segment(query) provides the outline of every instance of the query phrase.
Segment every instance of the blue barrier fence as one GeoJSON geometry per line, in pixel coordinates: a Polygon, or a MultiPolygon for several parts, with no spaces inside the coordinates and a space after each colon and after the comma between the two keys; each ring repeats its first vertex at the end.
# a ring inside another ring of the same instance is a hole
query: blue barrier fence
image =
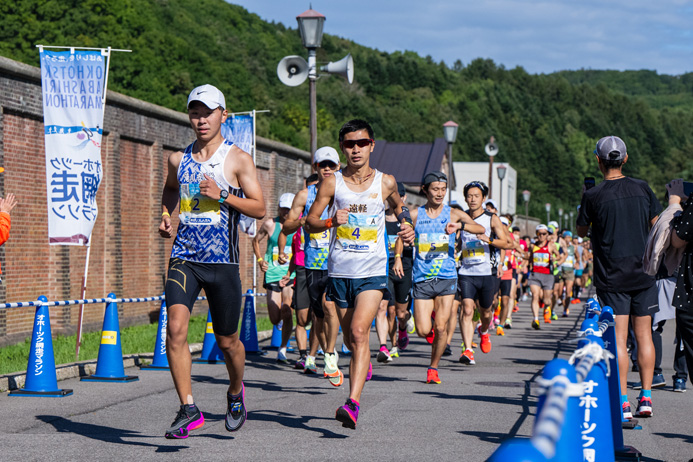
{"type": "Polygon", "coordinates": [[[590,299],[585,305],[585,318],[578,333],[578,347],[569,360],[555,359],[546,364],[539,382],[540,388],[535,425],[530,439],[515,438],[505,442],[496,450],[489,460],[493,462],[537,462],[541,461],[562,462],[610,462],[618,459],[639,460],[641,454],[633,448],[623,444],[622,423],[626,420],[622,418],[614,317],[610,306],[600,307],[597,299],[590,299]]]}

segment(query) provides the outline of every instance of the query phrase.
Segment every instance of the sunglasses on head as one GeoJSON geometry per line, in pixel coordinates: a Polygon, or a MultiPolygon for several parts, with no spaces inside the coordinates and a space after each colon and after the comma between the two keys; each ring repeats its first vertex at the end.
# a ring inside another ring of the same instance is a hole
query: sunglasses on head
{"type": "Polygon", "coordinates": [[[319,168],[323,168],[328,167],[332,169],[333,169],[338,165],[333,162],[328,160],[323,160],[325,161],[322,161],[317,164],[319,168]]]}
{"type": "Polygon", "coordinates": [[[368,146],[373,143],[374,139],[359,139],[357,140],[344,140],[342,143],[343,146],[350,149],[357,145],[360,147],[364,147],[368,146]]]}

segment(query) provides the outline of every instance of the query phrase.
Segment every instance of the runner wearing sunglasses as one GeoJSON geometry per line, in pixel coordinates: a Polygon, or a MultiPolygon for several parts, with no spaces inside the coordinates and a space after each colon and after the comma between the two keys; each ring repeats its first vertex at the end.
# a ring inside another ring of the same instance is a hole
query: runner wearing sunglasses
{"type": "Polygon", "coordinates": [[[351,120],[342,126],[339,133],[340,146],[348,164],[343,170],[325,179],[318,190],[316,198],[308,213],[306,226],[311,234],[331,230],[328,264],[329,280],[327,294],[336,304],[345,342],[352,353],[350,364],[350,394],[345,404],[336,411],[336,419],[345,426],[352,429],[356,427],[362,390],[367,379],[371,372],[369,338],[370,328],[387,286],[387,253],[385,233],[385,200],[394,211],[403,227],[399,234],[405,243],[411,244],[415,236],[409,211],[402,204],[394,178],[370,167],[369,162],[374,146],[373,131],[370,125],[362,120],[351,120]],[[324,219],[322,213],[330,206],[330,218],[324,219]]]}
{"type": "Polygon", "coordinates": [[[536,227],[536,232],[537,242],[531,248],[529,261],[530,267],[530,275],[528,281],[532,295],[531,309],[534,317],[531,326],[538,331],[540,327],[539,321],[540,297],[545,305],[545,311],[550,312],[552,300],[554,281],[554,276],[551,269],[552,263],[558,266],[562,261],[554,244],[549,241],[549,229],[545,224],[541,224],[536,227]]]}
{"type": "MultiPolygon", "coordinates": [[[[300,358],[296,368],[302,368],[305,373],[316,373],[315,359],[319,344],[324,352],[324,374],[333,386],[340,386],[343,382],[343,374],[338,367],[338,358],[335,352],[335,346],[339,328],[339,323],[334,303],[325,299],[325,292],[327,284],[327,260],[329,251],[330,229],[317,233],[309,233],[305,226],[305,218],[316,197],[318,189],[324,180],[332,176],[340,167],[338,152],[333,147],[322,147],[315,152],[313,164],[318,176],[318,183],[307,187],[297,193],[279,239],[280,248],[282,243],[286,241],[288,235],[303,225],[306,281],[313,321],[314,334],[310,343],[310,349],[307,356],[305,350],[299,352],[301,356],[306,356],[302,367],[300,358]]],[[[297,323],[305,329],[309,316],[308,309],[296,311],[297,323]]],[[[288,257],[280,253],[280,258],[283,262],[288,257]]],[[[327,218],[327,210],[321,217],[327,218]]]]}

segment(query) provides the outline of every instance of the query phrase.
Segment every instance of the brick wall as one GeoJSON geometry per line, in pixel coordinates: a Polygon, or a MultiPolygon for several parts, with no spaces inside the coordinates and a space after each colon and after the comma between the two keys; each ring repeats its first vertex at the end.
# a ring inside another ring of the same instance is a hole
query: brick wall
{"type": "MultiPolygon", "coordinates": [[[[160,218],[160,200],[168,155],[188,145],[194,138],[186,115],[109,91],[105,113],[102,152],[104,174],[97,198],[99,213],[92,235],[87,298],[102,297],[113,291],[118,297],[143,297],[161,294],[172,241],[161,239],[157,231],[160,218]]],[[[49,300],[80,299],[86,248],[75,246],[48,246],[48,237],[43,120],[39,69],[0,57],[0,165],[6,169],[0,176],[0,196],[10,192],[17,194],[19,204],[12,213],[11,239],[0,249],[3,283],[0,287],[0,302],[16,302],[34,300],[40,295],[46,295],[49,300]]],[[[296,192],[310,172],[309,153],[259,136],[257,157],[258,175],[267,205],[268,216],[275,216],[279,196],[285,192],[296,192]]],[[[21,341],[31,333],[34,309],[16,309],[0,310],[0,345],[21,341]]],[[[121,327],[154,319],[159,309],[158,303],[133,303],[119,306],[121,327]]],[[[79,306],[52,307],[50,312],[53,334],[75,332],[79,306]]],[[[254,260],[249,239],[243,234],[240,239],[241,255],[241,276],[244,290],[251,288],[254,260]]],[[[104,311],[104,305],[85,305],[85,329],[100,330],[104,311]]],[[[178,221],[174,213],[174,227],[178,221]]]]}

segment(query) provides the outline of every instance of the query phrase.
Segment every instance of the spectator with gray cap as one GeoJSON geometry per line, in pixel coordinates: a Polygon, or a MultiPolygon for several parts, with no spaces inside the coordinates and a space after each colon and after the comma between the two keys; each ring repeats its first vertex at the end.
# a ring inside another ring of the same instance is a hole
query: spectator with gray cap
{"type": "Polygon", "coordinates": [[[632,418],[627,392],[628,355],[626,345],[630,320],[638,345],[638,362],[642,388],[638,401],[636,416],[647,417],[652,415],[651,389],[655,358],[652,336],[652,317],[658,310],[658,293],[654,278],[644,272],[642,261],[650,228],[656,221],[662,207],[653,192],[645,181],[624,176],[622,170],[629,158],[624,141],[616,136],[608,136],[598,140],[595,151],[598,165],[605,181],[588,190],[584,190],[577,221],[578,236],[585,237],[591,225],[594,259],[594,284],[602,306],[608,305],[613,308],[615,316],[622,407],[624,418],[632,418]]]}

